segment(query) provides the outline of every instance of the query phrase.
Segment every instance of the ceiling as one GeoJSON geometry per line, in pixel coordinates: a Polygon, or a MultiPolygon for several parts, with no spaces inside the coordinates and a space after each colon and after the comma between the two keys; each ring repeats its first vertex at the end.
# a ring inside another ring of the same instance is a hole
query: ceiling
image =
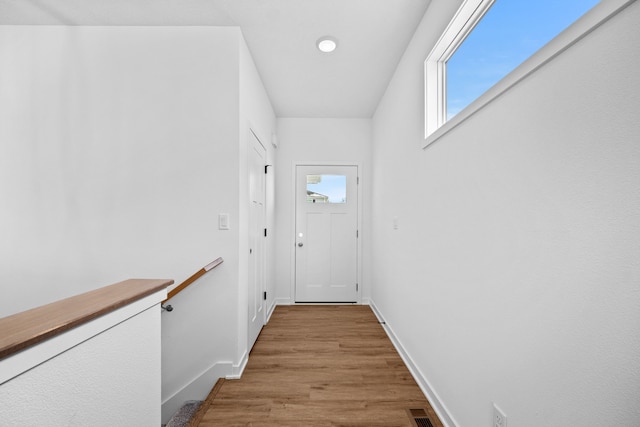
{"type": "Polygon", "coordinates": [[[179,26],[240,26],[278,117],[371,117],[410,39],[428,7],[430,0],[0,0],[0,25],[179,26]],[[315,48],[316,39],[328,34],[338,39],[338,50],[325,55],[315,48]]]}

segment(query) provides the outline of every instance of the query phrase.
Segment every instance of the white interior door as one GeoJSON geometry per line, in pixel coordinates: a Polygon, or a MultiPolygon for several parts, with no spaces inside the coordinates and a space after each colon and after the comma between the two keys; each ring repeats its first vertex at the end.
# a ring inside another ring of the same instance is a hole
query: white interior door
{"type": "Polygon", "coordinates": [[[249,131],[249,192],[250,196],[249,205],[249,244],[250,252],[249,256],[248,291],[249,314],[248,323],[248,349],[252,348],[264,324],[264,301],[263,294],[265,287],[264,280],[265,246],[264,242],[265,216],[265,178],[266,150],[254,134],[249,131]]]}
{"type": "Polygon", "coordinates": [[[296,170],[296,179],[295,302],[357,302],[358,240],[358,166],[319,166],[297,165],[296,170]]]}

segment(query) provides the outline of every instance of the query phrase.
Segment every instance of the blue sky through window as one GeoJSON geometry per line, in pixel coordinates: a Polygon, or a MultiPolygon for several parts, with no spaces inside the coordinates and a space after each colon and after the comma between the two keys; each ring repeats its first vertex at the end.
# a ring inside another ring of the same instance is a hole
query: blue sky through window
{"type": "Polygon", "coordinates": [[[307,190],[326,196],[328,196],[328,203],[346,203],[346,176],[342,175],[321,175],[319,183],[311,183],[309,179],[307,181],[307,190]]]}
{"type": "Polygon", "coordinates": [[[497,0],[447,62],[447,121],[477,98],[594,6],[599,0],[497,0]]]}

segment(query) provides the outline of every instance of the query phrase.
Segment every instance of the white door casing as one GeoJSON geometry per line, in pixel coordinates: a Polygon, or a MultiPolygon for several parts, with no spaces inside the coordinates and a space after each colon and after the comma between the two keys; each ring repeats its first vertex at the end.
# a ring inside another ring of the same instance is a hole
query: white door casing
{"type": "Polygon", "coordinates": [[[265,264],[265,238],[264,234],[265,226],[265,178],[266,150],[252,131],[249,131],[248,163],[249,177],[249,244],[250,252],[249,257],[248,288],[248,351],[252,348],[264,324],[265,318],[265,312],[263,295],[265,288],[264,278],[265,264]]]}
{"type": "Polygon", "coordinates": [[[295,302],[302,303],[336,302],[354,303],[358,301],[358,165],[296,165],[296,199],[295,250],[295,302]],[[344,187],[341,194],[322,194],[334,192],[336,186],[344,187]],[[315,187],[321,188],[316,193],[315,187]]]}

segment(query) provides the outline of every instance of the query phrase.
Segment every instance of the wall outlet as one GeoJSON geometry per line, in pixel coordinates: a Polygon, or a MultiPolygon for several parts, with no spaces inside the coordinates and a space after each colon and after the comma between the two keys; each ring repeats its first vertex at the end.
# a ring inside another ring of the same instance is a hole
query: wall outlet
{"type": "Polygon", "coordinates": [[[507,417],[505,413],[494,403],[493,406],[493,414],[492,427],[507,427],[507,417]]]}

